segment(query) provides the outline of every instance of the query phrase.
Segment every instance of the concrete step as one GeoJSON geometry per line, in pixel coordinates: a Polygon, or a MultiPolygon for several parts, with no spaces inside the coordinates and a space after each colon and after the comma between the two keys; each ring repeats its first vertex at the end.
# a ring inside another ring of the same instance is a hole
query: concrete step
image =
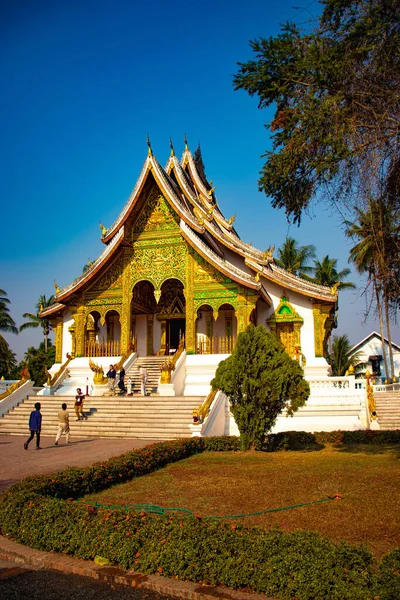
{"type": "MultiPolygon", "coordinates": [[[[204,397],[195,396],[191,397],[103,397],[89,396],[85,399],[84,412],[88,418],[84,421],[76,421],[73,407],[74,397],[59,398],[61,396],[44,396],[39,399],[42,406],[41,411],[43,416],[42,435],[55,435],[58,428],[58,414],[63,400],[67,404],[71,422],[71,435],[77,437],[128,437],[144,439],[172,439],[190,437],[191,433],[189,425],[192,421],[192,409],[204,402],[204,397]]],[[[27,436],[29,415],[39,398],[29,398],[17,406],[9,413],[0,419],[0,434],[27,436]]]]}

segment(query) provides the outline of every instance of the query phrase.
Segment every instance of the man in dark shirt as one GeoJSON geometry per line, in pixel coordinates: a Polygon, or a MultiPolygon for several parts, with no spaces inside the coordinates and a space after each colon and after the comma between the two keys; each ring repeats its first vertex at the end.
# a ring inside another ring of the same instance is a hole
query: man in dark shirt
{"type": "Polygon", "coordinates": [[[38,401],[35,405],[35,410],[31,412],[29,420],[30,437],[28,439],[24,444],[24,449],[27,450],[29,444],[36,434],[36,448],[37,450],[41,449],[40,444],[40,436],[42,420],[42,416],[40,412],[41,405],[38,401]]]}

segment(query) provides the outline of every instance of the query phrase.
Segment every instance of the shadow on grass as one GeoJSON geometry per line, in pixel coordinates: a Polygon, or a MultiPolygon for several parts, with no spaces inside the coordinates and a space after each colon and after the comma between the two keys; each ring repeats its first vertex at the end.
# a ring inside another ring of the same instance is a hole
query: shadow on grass
{"type": "Polygon", "coordinates": [[[352,454],[356,454],[360,453],[374,455],[395,454],[399,460],[400,458],[400,448],[399,444],[384,444],[380,445],[376,444],[353,444],[340,443],[336,444],[333,444],[333,447],[340,452],[343,452],[352,454]]]}
{"type": "Polygon", "coordinates": [[[278,447],[271,446],[263,447],[260,452],[269,453],[282,451],[307,452],[311,452],[320,451],[327,447],[323,444],[317,443],[312,444],[304,445],[291,444],[285,447],[281,447],[277,446],[278,447]]]}

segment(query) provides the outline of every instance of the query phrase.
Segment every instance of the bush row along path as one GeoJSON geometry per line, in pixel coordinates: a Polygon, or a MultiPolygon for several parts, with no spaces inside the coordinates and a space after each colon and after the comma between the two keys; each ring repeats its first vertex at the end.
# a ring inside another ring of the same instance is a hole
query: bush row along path
{"type": "MultiPolygon", "coordinates": [[[[125,571],[116,567],[101,567],[89,561],[82,561],[69,557],[30,549],[0,536],[0,596],[12,600],[28,597],[32,600],[120,600],[171,600],[175,598],[194,600],[269,600],[264,595],[248,593],[178,581],[156,576],[144,576],[125,571]],[[127,587],[135,583],[142,587],[127,587]]],[[[35,438],[26,452],[22,446],[29,434],[28,430],[26,436],[0,436],[0,494],[17,481],[33,474],[41,475],[74,466],[87,466],[134,449],[138,449],[156,442],[151,440],[117,439],[71,439],[71,443],[67,446],[62,436],[59,447],[54,445],[54,437],[41,437],[41,450],[35,450],[35,438]]]]}

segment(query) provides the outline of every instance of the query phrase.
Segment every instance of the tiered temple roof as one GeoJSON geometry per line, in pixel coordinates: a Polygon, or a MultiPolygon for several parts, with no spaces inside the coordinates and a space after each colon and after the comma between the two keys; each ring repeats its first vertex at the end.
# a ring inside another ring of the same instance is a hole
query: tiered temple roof
{"type": "Polygon", "coordinates": [[[123,209],[112,226],[103,231],[101,240],[106,246],[103,252],[89,268],[69,285],[56,292],[54,305],[42,312],[42,316],[48,316],[62,310],[71,295],[76,293],[87,283],[93,279],[121,245],[132,243],[125,236],[125,223],[135,209],[148,178],[153,177],[161,193],[179,217],[181,234],[185,239],[204,259],[233,280],[250,289],[255,290],[268,304],[272,304],[267,291],[268,281],[273,282],[287,290],[292,290],[317,300],[333,303],[337,301],[337,291],[315,284],[293,275],[275,265],[271,250],[263,252],[242,241],[233,226],[234,218],[226,219],[219,208],[211,181],[207,181],[200,156],[195,159],[186,144],[181,160],[176,158],[173,148],[165,168],[162,167],[153,154],[150,147],[140,175],[123,209]]]}

